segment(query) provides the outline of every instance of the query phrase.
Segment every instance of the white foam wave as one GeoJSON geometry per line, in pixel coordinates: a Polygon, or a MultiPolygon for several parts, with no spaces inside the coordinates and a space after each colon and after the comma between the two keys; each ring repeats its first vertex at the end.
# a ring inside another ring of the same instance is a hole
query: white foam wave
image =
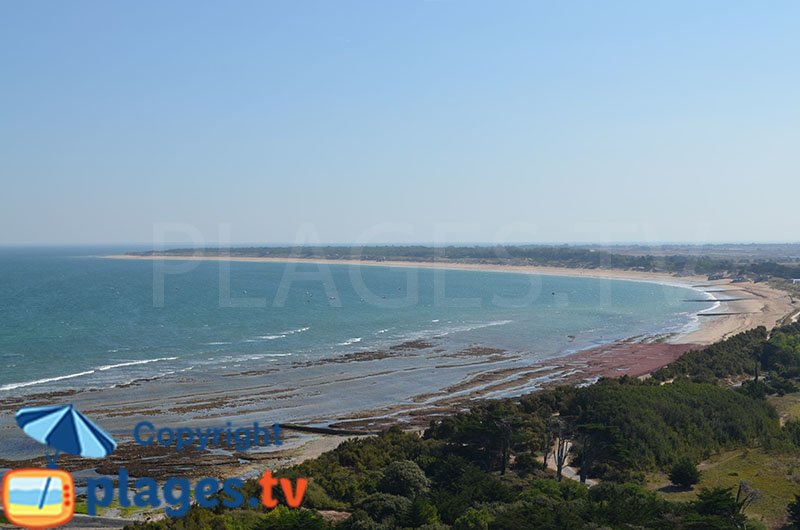
{"type": "Polygon", "coordinates": [[[112,369],[123,367],[139,365],[147,364],[155,362],[168,361],[177,360],[179,357],[166,357],[162,358],[158,358],[126,362],[116,364],[101,366],[96,368],[97,371],[106,371],[112,369]]]}
{"type": "MultiPolygon", "coordinates": [[[[285,338],[290,335],[304,332],[310,329],[310,327],[304,327],[280,332],[276,334],[264,335],[256,337],[256,339],[261,340],[275,340],[285,338]]],[[[248,339],[243,342],[256,342],[256,340],[252,339],[248,339]]]]}
{"type": "Polygon", "coordinates": [[[156,362],[177,360],[179,357],[165,357],[160,358],[125,362],[102,366],[80,372],[55,377],[45,378],[29,381],[16,383],[12,383],[0,386],[0,391],[5,391],[34,386],[96,374],[96,373],[118,368],[138,365],[142,365],[156,362]]]}
{"type": "Polygon", "coordinates": [[[338,345],[343,346],[347,346],[358,343],[362,341],[362,337],[355,337],[347,340],[338,344],[338,345]]]}
{"type": "Polygon", "coordinates": [[[723,301],[725,300],[720,300],[715,298],[711,298],[708,302],[713,302],[712,306],[706,309],[702,310],[698,312],[700,314],[705,313],[712,312],[716,310],[720,307],[721,307],[723,301]]]}
{"type": "Polygon", "coordinates": [[[239,356],[226,359],[226,361],[241,362],[246,362],[264,359],[264,358],[285,357],[291,356],[291,353],[261,353],[263,354],[258,354],[239,356]]]}
{"type": "Polygon", "coordinates": [[[437,336],[445,336],[454,333],[467,332],[475,330],[489,327],[500,326],[509,324],[513,322],[513,320],[499,320],[497,321],[493,321],[481,324],[468,325],[462,326],[455,326],[438,333],[437,336]]]}
{"type": "Polygon", "coordinates": [[[720,308],[723,302],[716,298],[715,294],[704,291],[699,288],[692,287],[690,288],[703,296],[705,296],[712,305],[705,309],[698,311],[691,311],[680,314],[688,319],[688,320],[684,325],[672,330],[677,333],[677,338],[681,338],[701,328],[701,323],[700,318],[702,314],[712,312],[720,308]]]}
{"type": "Polygon", "coordinates": [[[94,374],[96,370],[89,370],[72,374],[56,377],[40,379],[26,382],[6,384],[7,385],[0,386],[0,391],[4,391],[31,386],[49,383],[94,374]]]}

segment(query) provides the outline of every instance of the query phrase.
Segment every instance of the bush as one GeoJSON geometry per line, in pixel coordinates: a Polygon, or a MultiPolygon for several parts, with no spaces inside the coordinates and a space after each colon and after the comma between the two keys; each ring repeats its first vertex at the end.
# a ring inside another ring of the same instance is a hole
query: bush
{"type": "Polygon", "coordinates": [[[410,509],[412,504],[411,500],[402,496],[385,493],[377,493],[369,496],[361,502],[359,508],[368,514],[374,520],[379,522],[391,517],[396,519],[405,515],[410,509]]]}
{"type": "Polygon", "coordinates": [[[416,528],[425,525],[430,525],[440,523],[438,512],[433,504],[428,500],[423,497],[416,497],[412,503],[404,518],[405,526],[416,528]]]}
{"type": "Polygon", "coordinates": [[[784,429],[789,438],[794,445],[800,447],[800,420],[790,420],[784,425],[784,429]]]}
{"type": "Polygon", "coordinates": [[[700,476],[701,474],[694,463],[687,459],[684,459],[674,464],[669,474],[669,478],[672,484],[682,488],[689,489],[700,481],[700,476]]]}
{"type": "Polygon", "coordinates": [[[453,526],[453,530],[488,530],[490,525],[494,519],[489,511],[484,508],[482,509],[477,509],[471,508],[456,520],[453,526]]]}
{"type": "Polygon", "coordinates": [[[317,482],[309,482],[303,505],[304,507],[319,510],[344,510],[348,509],[348,504],[332,499],[322,487],[317,482]]]}
{"type": "Polygon", "coordinates": [[[654,492],[649,491],[637,484],[618,484],[610,482],[604,482],[592,488],[588,491],[593,507],[593,515],[592,520],[598,523],[603,522],[614,528],[626,528],[630,527],[645,528],[652,528],[657,526],[656,521],[660,515],[669,511],[669,504],[654,492]]]}
{"type": "Polygon", "coordinates": [[[382,530],[384,526],[372,520],[370,516],[362,510],[355,510],[349,519],[336,528],[340,530],[382,530]]]}
{"type": "Polygon", "coordinates": [[[730,489],[722,488],[714,488],[710,489],[702,488],[694,504],[697,513],[702,516],[708,516],[721,517],[736,523],[744,522],[744,518],[740,512],[740,508],[730,489]]]}
{"type": "Polygon", "coordinates": [[[429,489],[430,483],[422,469],[415,462],[407,460],[403,460],[392,463],[385,468],[383,476],[379,483],[378,488],[382,492],[411,498],[425,492],[429,489]]]}

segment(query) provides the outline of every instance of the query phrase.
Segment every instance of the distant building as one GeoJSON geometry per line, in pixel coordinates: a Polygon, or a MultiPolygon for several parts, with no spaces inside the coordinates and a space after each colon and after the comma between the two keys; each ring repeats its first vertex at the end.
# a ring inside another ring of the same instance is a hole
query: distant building
{"type": "Polygon", "coordinates": [[[722,280],[724,277],[724,275],[719,273],[715,273],[708,276],[708,280],[711,281],[718,280],[722,280]]]}

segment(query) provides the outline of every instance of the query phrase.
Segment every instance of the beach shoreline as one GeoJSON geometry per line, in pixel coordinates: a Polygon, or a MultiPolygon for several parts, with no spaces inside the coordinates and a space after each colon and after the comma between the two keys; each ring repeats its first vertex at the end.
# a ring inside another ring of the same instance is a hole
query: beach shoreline
{"type": "Polygon", "coordinates": [[[444,260],[431,262],[387,260],[383,261],[349,259],[251,257],[239,256],[175,256],[119,254],[98,257],[109,259],[137,260],[200,261],[270,263],[361,266],[373,267],[416,268],[447,270],[464,270],[602,279],[646,282],[690,288],[707,294],[719,305],[712,308],[713,316],[702,316],[703,312],[699,312],[698,328],[671,338],[672,342],[708,345],[746,330],[761,326],[770,329],[798,309],[790,303],[790,294],[765,284],[748,282],[734,283],[729,280],[710,281],[706,276],[696,275],[680,276],[668,273],[614,269],[594,269],[490,263],[467,263],[444,260]],[[728,301],[720,295],[728,291],[736,294],[736,300],[728,301]]]}

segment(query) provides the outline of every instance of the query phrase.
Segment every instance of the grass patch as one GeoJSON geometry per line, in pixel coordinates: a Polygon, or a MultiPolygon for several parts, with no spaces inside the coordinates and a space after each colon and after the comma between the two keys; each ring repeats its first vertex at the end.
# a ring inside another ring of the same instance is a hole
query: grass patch
{"type": "Polygon", "coordinates": [[[761,522],[769,528],[778,528],[786,523],[786,506],[794,500],[795,494],[800,494],[800,455],[768,454],[760,449],[730,451],[711,458],[698,466],[702,473],[701,482],[693,491],[671,491],[665,488],[670,484],[666,473],[651,474],[648,478],[648,488],[656,490],[668,500],[686,502],[695,500],[697,492],[702,487],[717,487],[734,488],[734,495],[741,480],[760,492],[760,496],[746,512],[747,516],[761,522]]]}
{"type": "Polygon", "coordinates": [[[800,420],[800,393],[791,393],[780,397],[774,396],[767,399],[775,408],[779,414],[782,420],[800,420]]]}

